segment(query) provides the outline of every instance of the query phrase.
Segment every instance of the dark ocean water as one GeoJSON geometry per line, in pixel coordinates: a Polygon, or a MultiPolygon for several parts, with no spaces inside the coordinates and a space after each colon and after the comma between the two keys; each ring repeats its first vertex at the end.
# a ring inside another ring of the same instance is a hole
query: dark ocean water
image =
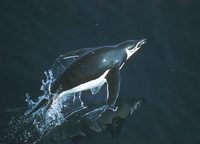
{"type": "Polygon", "coordinates": [[[82,1],[74,0],[52,1],[54,0],[38,1],[40,0],[33,1],[21,0],[0,1],[0,61],[1,67],[0,76],[1,88],[0,101],[0,110],[4,109],[25,106],[25,93],[29,93],[34,98],[41,94],[39,90],[43,76],[43,72],[49,68],[56,57],[61,54],[75,49],[113,44],[129,39],[137,39],[146,38],[148,42],[124,67],[121,73],[122,79],[120,97],[126,97],[145,98],[146,102],[136,114],[127,120],[118,137],[110,140],[99,138],[91,139],[82,141],[83,144],[88,144],[92,143],[119,144],[123,143],[132,144],[200,144],[200,56],[200,34],[200,1],[196,0],[176,0],[172,1],[164,0],[89,0],[82,1]]]}

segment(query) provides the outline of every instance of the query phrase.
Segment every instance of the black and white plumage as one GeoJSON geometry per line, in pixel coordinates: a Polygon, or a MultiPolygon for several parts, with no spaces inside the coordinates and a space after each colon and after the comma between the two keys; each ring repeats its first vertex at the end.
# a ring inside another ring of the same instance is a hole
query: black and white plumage
{"type": "Polygon", "coordinates": [[[101,86],[106,83],[108,92],[107,95],[107,102],[109,105],[113,105],[118,97],[120,86],[120,70],[127,60],[145,43],[145,39],[140,40],[128,40],[115,45],[98,47],[94,48],[89,48],[77,50],[60,56],[60,58],[65,59],[72,58],[73,60],[63,73],[55,80],[51,87],[51,92],[56,92],[61,87],[61,91],[58,97],[60,97],[68,93],[77,92],[96,88],[101,86]]]}

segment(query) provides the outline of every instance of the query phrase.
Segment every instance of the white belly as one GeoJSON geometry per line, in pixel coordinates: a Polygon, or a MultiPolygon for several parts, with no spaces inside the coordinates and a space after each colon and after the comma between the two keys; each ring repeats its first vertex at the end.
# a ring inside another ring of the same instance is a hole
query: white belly
{"type": "Polygon", "coordinates": [[[106,76],[110,70],[105,71],[99,78],[98,78],[87,82],[79,85],[71,89],[64,91],[57,96],[57,98],[61,97],[67,94],[80,92],[85,90],[89,90],[94,88],[103,86],[107,81],[105,77],[106,77],[106,76]]]}

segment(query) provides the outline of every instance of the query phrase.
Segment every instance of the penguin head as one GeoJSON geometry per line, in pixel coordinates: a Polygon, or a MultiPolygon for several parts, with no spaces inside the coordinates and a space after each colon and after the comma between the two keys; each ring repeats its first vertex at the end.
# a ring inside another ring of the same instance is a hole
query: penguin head
{"type": "Polygon", "coordinates": [[[119,47],[126,51],[127,56],[126,60],[130,58],[137,50],[139,50],[142,45],[146,43],[146,39],[142,39],[140,40],[128,40],[123,42],[117,45],[119,46],[119,47]]]}

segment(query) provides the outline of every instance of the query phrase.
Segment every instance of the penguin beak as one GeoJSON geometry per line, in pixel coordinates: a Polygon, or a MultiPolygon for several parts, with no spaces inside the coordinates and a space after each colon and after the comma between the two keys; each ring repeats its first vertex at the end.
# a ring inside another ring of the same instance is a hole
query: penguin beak
{"type": "Polygon", "coordinates": [[[140,49],[142,45],[146,43],[146,39],[140,39],[142,40],[138,40],[133,43],[135,44],[130,45],[128,48],[129,51],[135,52],[140,49]]]}
{"type": "Polygon", "coordinates": [[[137,40],[135,41],[126,48],[127,55],[127,59],[131,57],[129,56],[131,56],[137,51],[141,48],[142,45],[146,43],[146,39],[140,39],[142,40],[137,40]]]}
{"type": "Polygon", "coordinates": [[[143,39],[139,40],[139,41],[137,45],[139,47],[140,47],[144,44],[146,43],[146,39],[143,39]]]}

